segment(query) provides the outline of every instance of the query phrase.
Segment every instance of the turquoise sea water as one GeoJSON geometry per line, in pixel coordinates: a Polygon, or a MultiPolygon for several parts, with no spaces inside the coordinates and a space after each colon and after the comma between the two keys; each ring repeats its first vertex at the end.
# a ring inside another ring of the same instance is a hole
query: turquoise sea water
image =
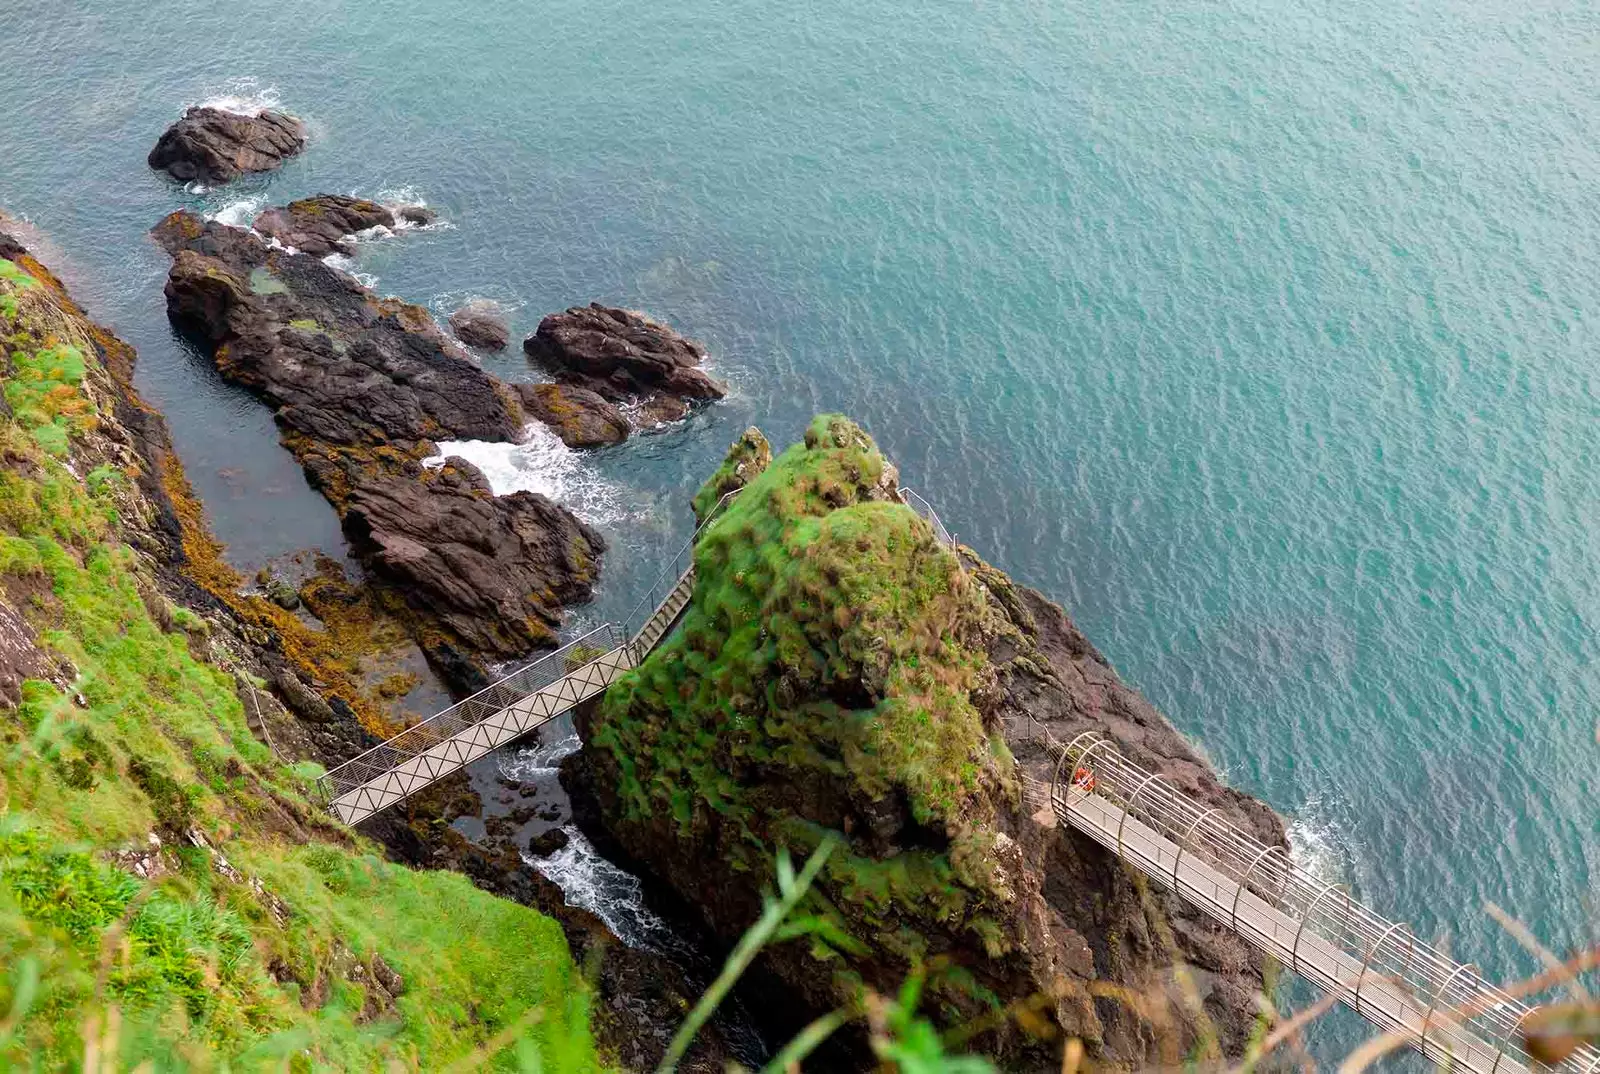
{"type": "MultiPolygon", "coordinates": [[[[1600,92],[1600,12],[1584,0],[1226,0],[773,4],[734,0],[483,5],[462,0],[244,0],[209,7],[84,0],[9,8],[0,19],[0,199],[53,236],[74,289],[141,351],[140,383],[167,413],[192,474],[240,563],[338,536],[330,514],[276,443],[265,408],[219,382],[168,330],[161,292],[166,259],[142,236],[161,215],[184,204],[213,212],[323,191],[413,191],[451,224],[365,245],[357,266],[385,290],[445,311],[471,294],[516,302],[519,333],[548,311],[596,298],[641,307],[706,340],[735,397],[671,431],[586,460],[533,451],[522,466],[604,525],[617,546],[593,619],[625,609],[685,527],[684,497],[748,422],[787,443],[820,408],[857,415],[966,543],[1066,604],[1089,636],[1237,782],[1292,818],[1302,847],[1369,901],[1501,976],[1531,965],[1482,911],[1486,899],[1515,911],[1558,951],[1600,933],[1600,537],[1600,92]],[[312,148],[278,174],[202,195],[149,173],[143,155],[182,107],[216,95],[269,92],[312,122],[312,148]]],[[[1336,1018],[1323,1046],[1360,1030],[1336,1018]]]]}

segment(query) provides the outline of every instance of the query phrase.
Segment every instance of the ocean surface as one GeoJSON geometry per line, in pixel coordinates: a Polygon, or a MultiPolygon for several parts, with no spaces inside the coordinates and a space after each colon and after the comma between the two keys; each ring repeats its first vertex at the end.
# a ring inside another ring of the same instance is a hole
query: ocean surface
{"type": "MultiPolygon", "coordinates": [[[[221,380],[169,330],[161,290],[167,261],[144,232],[182,205],[244,221],[253,209],[320,191],[425,199],[444,224],[364,243],[353,269],[442,315],[473,295],[512,305],[518,338],[547,312],[595,299],[646,309],[707,343],[732,398],[663,433],[582,458],[549,439],[485,452],[494,481],[547,490],[601,526],[614,542],[600,596],[575,626],[624,613],[688,530],[687,496],[748,423],[787,444],[817,410],[843,410],[862,421],[965,543],[1065,604],[1089,636],[1233,781],[1291,817],[1299,851],[1374,905],[1505,979],[1534,966],[1483,909],[1490,900],[1518,915],[1557,952],[1600,934],[1600,138],[1600,12],[1587,0],[998,0],[773,4],[743,0],[498,4],[450,0],[237,0],[221,6],[54,0],[6,7],[0,31],[0,202],[54,239],[54,260],[88,308],[139,348],[139,384],[163,410],[218,529],[243,567],[305,545],[339,546],[335,519],[277,442],[267,409],[221,380]],[[280,104],[310,120],[311,148],[278,173],[207,193],[148,171],[143,156],[185,105],[223,97],[280,104]]],[[[1324,1059],[1364,1032],[1353,1016],[1331,1015],[1313,1043],[1324,1059]]],[[[515,348],[495,369],[531,377],[515,348]]]]}

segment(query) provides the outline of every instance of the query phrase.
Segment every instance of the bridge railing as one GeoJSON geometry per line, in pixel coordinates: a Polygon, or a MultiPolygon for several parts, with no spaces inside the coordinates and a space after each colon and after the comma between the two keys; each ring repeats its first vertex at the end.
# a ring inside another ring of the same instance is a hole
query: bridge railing
{"type": "Polygon", "coordinates": [[[397,766],[504,709],[527,696],[570,675],[598,657],[621,647],[626,640],[620,628],[609,622],[536,659],[475,694],[405,730],[393,738],[332,769],[317,781],[325,804],[354,789],[393,770],[397,766]]]}
{"type": "Polygon", "coordinates": [[[639,599],[623,622],[630,638],[638,636],[653,613],[668,596],[686,571],[692,566],[695,546],[708,528],[722,516],[729,505],[742,489],[733,489],[720,498],[639,599]]]}
{"type": "Polygon", "coordinates": [[[907,506],[930,523],[938,540],[948,547],[955,548],[956,542],[931,504],[916,491],[908,487],[901,487],[897,491],[907,506]]]}
{"type": "MultiPolygon", "coordinates": [[[[1123,812],[1113,851],[1126,858],[1123,843],[1129,819],[1146,827],[1176,846],[1173,862],[1143,863],[1142,872],[1215,913],[1215,892],[1185,892],[1179,869],[1186,856],[1195,856],[1228,878],[1234,931],[1239,931],[1240,896],[1245,889],[1297,924],[1291,940],[1284,938],[1275,952],[1294,970],[1339,993],[1346,1004],[1382,1028],[1403,1031],[1423,1054],[1474,1071],[1537,1067],[1524,1048],[1519,1030],[1535,1009],[1484,979],[1475,967],[1461,963],[1414,935],[1406,925],[1385,919],[1355,899],[1347,888],[1315,876],[1296,864],[1282,847],[1267,845],[1200,801],[1119,754],[1110,740],[1088,731],[1061,749],[1051,793],[1056,813],[1069,821],[1075,802],[1090,794],[1105,799],[1123,812]],[[1346,956],[1348,973],[1324,974],[1301,957],[1303,937],[1307,931],[1333,944],[1346,956]],[[1373,992],[1381,980],[1405,996],[1398,1011],[1374,1001],[1373,992]]],[[[1600,1051],[1586,1047],[1557,1069],[1577,1071],[1600,1070],[1600,1051]]]]}

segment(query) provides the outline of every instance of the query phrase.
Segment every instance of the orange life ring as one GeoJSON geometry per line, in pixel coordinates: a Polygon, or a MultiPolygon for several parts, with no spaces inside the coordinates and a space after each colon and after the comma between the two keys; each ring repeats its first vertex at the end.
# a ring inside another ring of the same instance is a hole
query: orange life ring
{"type": "Polygon", "coordinates": [[[1096,779],[1091,770],[1080,766],[1073,772],[1072,785],[1086,792],[1093,792],[1096,786],[1096,779]]]}

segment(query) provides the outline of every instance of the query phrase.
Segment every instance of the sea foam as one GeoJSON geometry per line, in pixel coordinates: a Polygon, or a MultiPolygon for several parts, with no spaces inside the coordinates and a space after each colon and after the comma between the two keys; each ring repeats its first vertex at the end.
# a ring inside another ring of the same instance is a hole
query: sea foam
{"type": "Polygon", "coordinates": [[[440,454],[424,461],[425,466],[440,467],[448,456],[462,457],[482,471],[495,494],[504,495],[518,490],[541,494],[569,508],[581,518],[593,524],[615,524],[628,516],[619,487],[604,480],[544,425],[535,422],[524,429],[521,442],[451,441],[438,443],[440,454]]]}
{"type": "Polygon", "coordinates": [[[269,85],[263,87],[257,78],[246,76],[228,80],[221,91],[202,100],[196,106],[248,116],[255,116],[265,111],[279,108],[281,103],[277,87],[269,85]]]}

